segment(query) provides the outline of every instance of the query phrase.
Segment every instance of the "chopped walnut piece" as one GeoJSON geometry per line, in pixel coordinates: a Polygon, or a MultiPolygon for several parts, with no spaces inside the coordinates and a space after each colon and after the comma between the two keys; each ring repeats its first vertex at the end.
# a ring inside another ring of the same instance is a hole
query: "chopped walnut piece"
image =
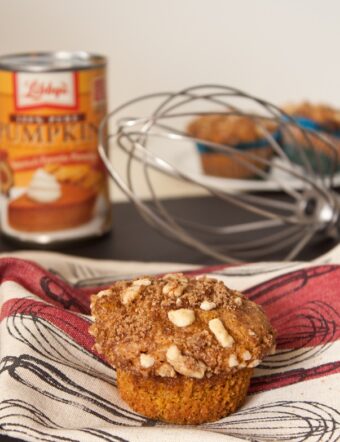
{"type": "Polygon", "coordinates": [[[163,276],[163,279],[170,280],[172,280],[178,283],[186,283],[188,282],[188,278],[187,278],[182,274],[184,273],[174,273],[172,274],[167,274],[163,276]]]}
{"type": "Polygon", "coordinates": [[[156,372],[159,376],[164,377],[176,377],[176,373],[173,367],[167,363],[163,363],[158,369],[156,372]]]}
{"type": "Polygon", "coordinates": [[[170,280],[170,281],[166,283],[163,287],[162,292],[164,295],[168,295],[169,294],[171,296],[180,297],[184,291],[186,287],[186,283],[184,286],[183,283],[179,283],[174,280],[170,280]]]}
{"type": "Polygon", "coordinates": [[[174,310],[170,310],[168,313],[168,317],[171,322],[178,327],[185,327],[191,325],[195,320],[195,315],[194,311],[190,309],[186,309],[182,308],[183,309],[174,310]]]}
{"type": "Polygon", "coordinates": [[[101,347],[103,346],[98,343],[97,343],[93,345],[94,350],[95,350],[99,353],[101,353],[103,348],[101,347]]]}
{"type": "Polygon", "coordinates": [[[231,368],[235,367],[239,365],[237,358],[235,354],[231,354],[229,357],[228,361],[229,365],[230,369],[231,368]]]}
{"type": "Polygon", "coordinates": [[[234,302],[237,306],[241,306],[242,304],[242,298],[240,297],[236,297],[234,298],[234,302]]]}
{"type": "Polygon", "coordinates": [[[180,351],[176,345],[171,345],[168,349],[166,353],[166,358],[167,360],[177,372],[185,376],[201,379],[203,378],[206,370],[206,366],[200,361],[198,361],[192,357],[182,355],[180,351]]]}
{"type": "Polygon", "coordinates": [[[103,290],[99,292],[96,296],[99,298],[106,296],[108,296],[112,295],[112,290],[110,289],[105,289],[107,290],[103,290]]]}
{"type": "Polygon", "coordinates": [[[216,318],[209,321],[209,328],[212,332],[222,347],[227,348],[232,346],[234,342],[234,340],[227,331],[224,326],[221,320],[217,318],[216,318]]]}
{"type": "Polygon", "coordinates": [[[200,280],[208,278],[209,277],[205,274],[200,274],[202,275],[198,275],[194,278],[197,280],[200,280]]]}
{"type": "Polygon", "coordinates": [[[164,279],[177,280],[178,278],[179,277],[183,275],[182,273],[168,273],[170,274],[166,274],[161,278],[164,279]]]}
{"type": "Polygon", "coordinates": [[[151,281],[150,280],[146,278],[141,278],[143,279],[138,279],[134,281],[133,281],[132,285],[135,286],[147,286],[151,285],[151,281]]]}
{"type": "Polygon", "coordinates": [[[176,297],[180,297],[184,291],[186,287],[187,286],[180,285],[179,284],[176,288],[171,291],[171,295],[172,294],[176,297]]]}
{"type": "Polygon", "coordinates": [[[250,368],[258,366],[261,362],[261,360],[257,359],[256,359],[252,361],[248,364],[248,367],[252,367],[250,368]]]}
{"type": "Polygon", "coordinates": [[[174,282],[168,282],[167,284],[163,286],[162,293],[165,295],[169,294],[169,292],[173,290],[176,286],[174,282]]]}
{"type": "Polygon", "coordinates": [[[200,304],[200,308],[205,311],[209,311],[216,308],[216,303],[208,301],[209,300],[205,300],[200,304]]]}
{"type": "Polygon", "coordinates": [[[242,355],[242,359],[245,361],[247,361],[251,359],[252,357],[251,353],[247,350],[243,352],[242,355]]]}
{"type": "Polygon", "coordinates": [[[149,368],[153,366],[155,362],[155,359],[151,356],[147,354],[142,353],[140,356],[140,365],[144,368],[149,368]]]}
{"type": "Polygon", "coordinates": [[[126,305],[133,301],[137,296],[140,290],[140,286],[131,286],[122,291],[121,296],[121,300],[122,304],[126,305]]]}

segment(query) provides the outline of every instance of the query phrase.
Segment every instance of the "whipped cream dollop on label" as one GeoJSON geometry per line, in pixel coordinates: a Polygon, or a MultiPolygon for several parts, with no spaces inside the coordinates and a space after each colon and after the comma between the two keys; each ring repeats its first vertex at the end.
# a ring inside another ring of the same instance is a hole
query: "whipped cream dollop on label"
{"type": "Polygon", "coordinates": [[[55,176],[49,173],[42,169],[38,169],[34,174],[30,183],[28,187],[27,192],[28,197],[35,201],[42,203],[47,203],[55,201],[60,198],[61,194],[61,187],[57,180],[55,176]]]}

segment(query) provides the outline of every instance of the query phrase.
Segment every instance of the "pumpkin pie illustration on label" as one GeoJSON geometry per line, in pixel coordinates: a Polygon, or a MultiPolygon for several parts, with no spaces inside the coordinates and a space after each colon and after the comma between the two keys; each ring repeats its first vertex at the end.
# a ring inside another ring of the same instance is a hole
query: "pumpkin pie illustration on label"
{"type": "Polygon", "coordinates": [[[54,175],[42,169],[37,169],[26,192],[9,203],[8,210],[8,219],[11,226],[16,229],[29,232],[46,232],[71,228],[76,227],[89,221],[92,216],[96,198],[96,192],[92,189],[88,189],[79,184],[76,184],[59,182],[54,175]]]}

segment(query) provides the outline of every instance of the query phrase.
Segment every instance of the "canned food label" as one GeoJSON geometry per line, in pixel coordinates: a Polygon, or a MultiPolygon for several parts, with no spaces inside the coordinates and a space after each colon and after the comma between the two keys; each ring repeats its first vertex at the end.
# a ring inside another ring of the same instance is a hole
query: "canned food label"
{"type": "Polygon", "coordinates": [[[69,72],[62,72],[58,73],[14,73],[14,89],[16,110],[44,108],[44,107],[53,108],[77,110],[78,106],[77,81],[77,74],[69,72]]]}
{"type": "Polygon", "coordinates": [[[16,238],[35,242],[47,242],[60,241],[95,235],[107,228],[110,209],[107,178],[104,167],[97,152],[98,126],[106,112],[105,87],[105,71],[102,67],[87,70],[60,72],[47,72],[41,73],[0,71],[0,164],[1,220],[2,230],[7,234],[16,238]]]}

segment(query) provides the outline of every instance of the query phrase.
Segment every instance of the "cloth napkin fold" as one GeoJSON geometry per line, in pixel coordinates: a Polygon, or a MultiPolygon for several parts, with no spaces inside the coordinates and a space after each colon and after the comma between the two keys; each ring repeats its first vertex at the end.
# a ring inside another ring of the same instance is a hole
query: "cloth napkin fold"
{"type": "MultiPolygon", "coordinates": [[[[93,339],[87,332],[92,319],[89,315],[89,296],[119,276],[114,262],[104,268],[96,262],[74,260],[70,258],[56,259],[52,253],[48,260],[49,271],[33,262],[11,257],[0,260],[0,433],[30,441],[94,441],[133,442],[158,440],[163,442],[230,441],[248,440],[257,441],[311,441],[334,442],[340,440],[340,266],[331,264],[277,263],[265,263],[237,266],[217,266],[209,268],[192,268],[192,274],[210,273],[233,288],[244,291],[249,298],[262,305],[278,333],[278,348],[276,354],[268,357],[256,369],[246,401],[239,411],[220,421],[195,427],[172,426],[150,420],[133,412],[120,398],[117,391],[115,371],[92,349],[93,339]]],[[[155,266],[140,267],[140,273],[164,272],[164,265],[155,266]]],[[[138,272],[138,266],[125,268],[121,263],[119,268],[121,276],[138,272]]]]}

